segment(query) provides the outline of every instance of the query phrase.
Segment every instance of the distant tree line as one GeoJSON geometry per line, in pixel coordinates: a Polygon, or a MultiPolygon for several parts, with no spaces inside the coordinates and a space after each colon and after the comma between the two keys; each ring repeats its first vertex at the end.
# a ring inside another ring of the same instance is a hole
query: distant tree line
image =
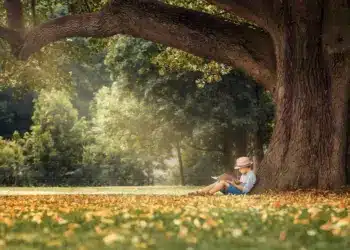
{"type": "MultiPolygon", "coordinates": [[[[180,65],[165,68],[164,65],[170,65],[167,48],[143,40],[121,36],[109,42],[107,49],[92,55],[83,50],[81,57],[75,57],[60,66],[71,71],[72,87],[62,89],[54,88],[33,91],[23,99],[14,97],[10,90],[0,91],[0,118],[1,128],[0,173],[0,185],[44,185],[48,186],[71,185],[142,185],[165,184],[204,184],[210,181],[210,175],[231,170],[234,157],[248,154],[257,156],[258,162],[262,158],[273,128],[274,105],[269,94],[242,72],[232,70],[220,65],[216,66],[209,62],[201,61],[197,69],[189,68],[185,59],[180,65]],[[16,119],[20,113],[24,119],[16,119]]],[[[77,39],[74,43],[83,43],[87,40],[77,39]]]]}

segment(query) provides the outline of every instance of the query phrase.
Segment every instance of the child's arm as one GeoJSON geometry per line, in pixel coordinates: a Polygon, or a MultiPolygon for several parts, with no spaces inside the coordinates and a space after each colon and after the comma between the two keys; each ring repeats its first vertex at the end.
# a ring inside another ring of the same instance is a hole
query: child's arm
{"type": "Polygon", "coordinates": [[[238,189],[242,191],[244,193],[248,193],[253,187],[256,181],[256,177],[254,176],[250,176],[247,180],[242,186],[242,184],[240,185],[235,184],[234,186],[238,189]]]}
{"type": "Polygon", "coordinates": [[[236,179],[235,178],[234,183],[238,185],[241,184],[240,180],[236,179]]]}
{"type": "Polygon", "coordinates": [[[244,187],[243,185],[238,185],[240,184],[233,183],[232,185],[234,186],[241,191],[243,191],[244,187]]]}

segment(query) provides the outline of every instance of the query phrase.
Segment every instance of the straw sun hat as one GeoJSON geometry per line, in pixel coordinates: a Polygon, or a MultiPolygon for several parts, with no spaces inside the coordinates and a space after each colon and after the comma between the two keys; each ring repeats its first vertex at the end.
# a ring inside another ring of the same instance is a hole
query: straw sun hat
{"type": "Polygon", "coordinates": [[[250,159],[249,157],[241,157],[236,160],[236,164],[234,168],[234,169],[238,169],[251,166],[253,163],[250,159]]]}

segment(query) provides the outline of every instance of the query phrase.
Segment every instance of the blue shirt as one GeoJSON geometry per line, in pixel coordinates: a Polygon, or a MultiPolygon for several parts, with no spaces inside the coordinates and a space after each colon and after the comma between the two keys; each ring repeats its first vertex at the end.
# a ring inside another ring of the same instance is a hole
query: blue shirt
{"type": "Polygon", "coordinates": [[[246,194],[247,193],[251,191],[251,190],[254,186],[256,182],[256,176],[254,172],[252,171],[247,172],[249,173],[244,174],[240,177],[240,181],[243,186],[243,188],[242,192],[246,194]]]}

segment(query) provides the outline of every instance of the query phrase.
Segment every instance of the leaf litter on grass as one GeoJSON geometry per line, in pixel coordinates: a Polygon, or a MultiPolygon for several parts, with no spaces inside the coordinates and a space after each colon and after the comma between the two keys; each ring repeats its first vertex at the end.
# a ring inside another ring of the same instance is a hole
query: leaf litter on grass
{"type": "Polygon", "coordinates": [[[135,195],[92,195],[6,196],[0,197],[0,249],[96,249],[171,249],[226,249],[232,247],[238,249],[350,249],[350,198],[348,194],[337,195],[332,193],[316,192],[295,192],[246,196],[224,196],[206,197],[135,195]]]}

